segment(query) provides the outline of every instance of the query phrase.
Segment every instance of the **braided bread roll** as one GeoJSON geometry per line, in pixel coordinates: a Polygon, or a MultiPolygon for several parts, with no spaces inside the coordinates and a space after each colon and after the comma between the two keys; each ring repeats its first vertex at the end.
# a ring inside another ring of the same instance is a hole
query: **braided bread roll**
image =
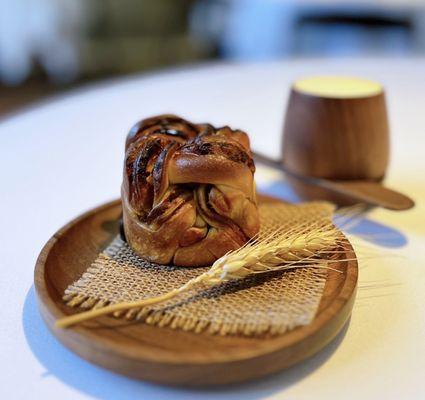
{"type": "Polygon", "coordinates": [[[259,220],[253,176],[255,168],[250,152],[248,135],[244,132],[224,127],[217,129],[208,124],[196,125],[173,115],[163,115],[143,120],[134,126],[127,137],[122,195],[124,233],[127,241],[134,251],[144,258],[157,263],[184,266],[198,266],[209,265],[229,251],[239,248],[259,231],[259,220]]]}

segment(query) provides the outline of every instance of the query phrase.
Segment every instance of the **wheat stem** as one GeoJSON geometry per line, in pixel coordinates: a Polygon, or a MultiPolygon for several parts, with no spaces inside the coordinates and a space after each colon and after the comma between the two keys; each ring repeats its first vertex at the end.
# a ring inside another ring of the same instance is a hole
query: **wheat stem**
{"type": "Polygon", "coordinates": [[[197,286],[214,286],[235,279],[242,279],[252,274],[257,274],[275,271],[280,271],[297,268],[304,268],[312,265],[317,268],[336,269],[322,265],[336,261],[319,259],[319,255],[326,254],[338,254],[337,246],[341,240],[339,233],[331,224],[325,226],[316,225],[311,233],[299,233],[300,225],[292,231],[298,231],[298,235],[287,231],[284,234],[281,228],[269,235],[257,238],[255,242],[251,241],[235,251],[227,254],[218,259],[208,271],[189,281],[184,285],[160,296],[132,302],[124,302],[62,318],[56,321],[56,327],[65,328],[75,324],[115,312],[136,308],[140,308],[161,303],[197,286]]]}

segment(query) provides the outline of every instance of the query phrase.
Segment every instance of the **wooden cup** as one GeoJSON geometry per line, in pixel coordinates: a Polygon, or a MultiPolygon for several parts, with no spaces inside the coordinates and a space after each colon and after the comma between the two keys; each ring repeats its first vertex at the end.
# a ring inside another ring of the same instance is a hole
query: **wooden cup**
{"type": "MultiPolygon", "coordinates": [[[[342,77],[315,77],[296,81],[292,87],[286,113],[283,141],[282,158],[285,167],[296,174],[336,181],[368,181],[381,182],[385,175],[389,159],[389,131],[384,91],[381,85],[375,82],[363,79],[342,77]]],[[[350,204],[349,200],[325,190],[305,184],[301,181],[289,178],[291,183],[302,198],[319,198],[333,201],[341,205],[350,204]]]]}

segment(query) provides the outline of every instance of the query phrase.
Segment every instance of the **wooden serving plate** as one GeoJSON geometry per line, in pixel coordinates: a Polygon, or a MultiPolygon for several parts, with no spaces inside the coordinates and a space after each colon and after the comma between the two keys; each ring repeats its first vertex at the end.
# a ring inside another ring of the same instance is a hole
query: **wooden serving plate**
{"type": "MultiPolygon", "coordinates": [[[[75,313],[76,310],[65,305],[61,298],[66,287],[78,278],[118,232],[121,206],[118,200],[94,209],[75,219],[58,231],[47,243],[40,254],[35,267],[35,285],[40,311],[45,322],[53,334],[67,347],[88,361],[127,376],[165,384],[182,385],[211,385],[232,383],[260,377],[277,371],[299,362],[319,351],[336,336],[350,316],[356,292],[358,269],[353,249],[347,242],[345,258],[355,261],[343,261],[332,265],[344,273],[329,271],[327,280],[317,316],[310,325],[297,328],[281,336],[252,338],[229,336],[223,337],[205,333],[199,334],[148,325],[140,322],[104,317],[65,329],[58,329],[54,325],[56,319],[75,313]]],[[[277,201],[262,196],[260,201],[277,201]]]]}

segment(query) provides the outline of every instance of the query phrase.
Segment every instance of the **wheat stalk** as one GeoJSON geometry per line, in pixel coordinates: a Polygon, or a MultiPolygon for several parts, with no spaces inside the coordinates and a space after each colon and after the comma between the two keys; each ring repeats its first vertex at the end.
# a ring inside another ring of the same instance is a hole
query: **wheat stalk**
{"type": "Polygon", "coordinates": [[[260,236],[250,241],[237,250],[229,253],[216,260],[210,269],[197,277],[190,280],[182,286],[158,297],[150,298],[132,302],[123,302],[65,317],[56,321],[56,327],[65,328],[78,323],[119,311],[145,307],[151,305],[161,303],[193,288],[201,286],[214,286],[235,279],[242,279],[252,274],[257,274],[303,267],[311,265],[317,268],[333,269],[326,265],[331,261],[318,258],[324,255],[330,255],[340,253],[336,249],[342,238],[340,232],[329,222],[318,221],[311,226],[311,222],[299,225],[289,232],[279,229],[267,235],[260,236]],[[308,224],[308,233],[305,232],[308,224]]]}

